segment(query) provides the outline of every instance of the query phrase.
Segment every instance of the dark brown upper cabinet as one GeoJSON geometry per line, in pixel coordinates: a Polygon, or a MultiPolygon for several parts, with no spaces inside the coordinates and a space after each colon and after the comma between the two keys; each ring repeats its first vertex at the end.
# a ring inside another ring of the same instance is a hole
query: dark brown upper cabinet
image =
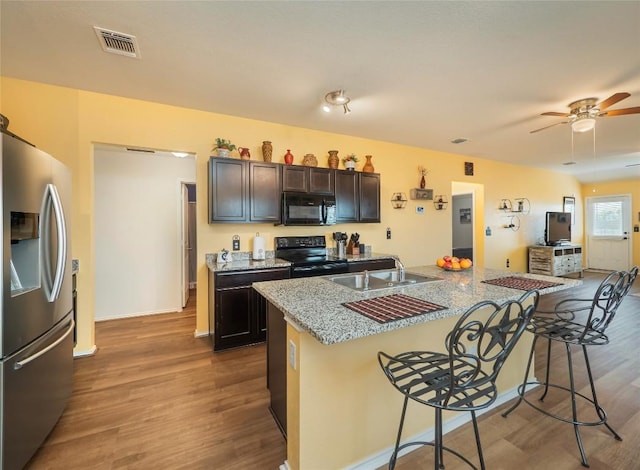
{"type": "Polygon", "coordinates": [[[334,178],[332,170],[325,168],[308,167],[302,166],[286,165],[282,167],[283,174],[282,177],[282,191],[288,191],[305,192],[321,194],[334,194],[334,178]]]}
{"type": "Polygon", "coordinates": [[[359,199],[360,203],[359,208],[359,222],[371,223],[380,222],[380,175],[375,173],[359,173],[359,199]]]}
{"type": "Polygon", "coordinates": [[[273,163],[255,162],[249,162],[249,222],[279,222],[281,218],[281,166],[273,163]]]}
{"type": "Polygon", "coordinates": [[[336,222],[341,223],[358,222],[358,214],[359,198],[360,194],[358,186],[358,173],[354,171],[349,171],[335,170],[335,177],[336,216],[336,222]]]}
{"type": "Polygon", "coordinates": [[[246,222],[248,218],[248,188],[247,181],[248,175],[246,162],[239,160],[219,158],[210,158],[209,163],[209,222],[246,222]]]}
{"type": "Polygon", "coordinates": [[[281,165],[272,163],[246,161],[226,158],[219,158],[211,157],[209,163],[209,222],[230,222],[234,223],[251,222],[279,222],[280,218],[281,192],[281,165]]]}

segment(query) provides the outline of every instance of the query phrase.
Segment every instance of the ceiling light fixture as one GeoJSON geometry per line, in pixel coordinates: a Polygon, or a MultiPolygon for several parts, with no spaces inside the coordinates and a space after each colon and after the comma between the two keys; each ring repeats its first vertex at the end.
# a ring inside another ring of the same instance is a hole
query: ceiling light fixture
{"type": "Polygon", "coordinates": [[[588,114],[583,117],[578,116],[576,120],[571,123],[572,131],[577,132],[583,133],[594,129],[596,123],[595,119],[591,117],[590,118],[588,114]]]}
{"type": "Polygon", "coordinates": [[[343,89],[329,92],[324,96],[325,103],[322,107],[322,110],[327,113],[331,111],[332,106],[341,106],[343,110],[344,114],[349,114],[351,111],[348,105],[350,98],[346,95],[343,89]]]}

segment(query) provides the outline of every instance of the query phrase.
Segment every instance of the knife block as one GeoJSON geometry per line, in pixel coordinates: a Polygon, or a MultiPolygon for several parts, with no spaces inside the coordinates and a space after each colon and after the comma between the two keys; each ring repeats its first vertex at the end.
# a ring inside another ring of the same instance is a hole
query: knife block
{"type": "Polygon", "coordinates": [[[353,255],[357,255],[360,254],[359,244],[355,244],[354,242],[350,240],[347,246],[347,254],[353,255]]]}

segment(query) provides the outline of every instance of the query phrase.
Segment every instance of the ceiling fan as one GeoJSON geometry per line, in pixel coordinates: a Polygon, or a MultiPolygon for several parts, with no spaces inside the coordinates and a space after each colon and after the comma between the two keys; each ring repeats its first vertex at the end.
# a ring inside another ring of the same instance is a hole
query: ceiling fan
{"type": "Polygon", "coordinates": [[[595,127],[595,118],[632,114],[640,114],[640,107],[636,107],[607,111],[609,107],[629,97],[631,94],[624,92],[618,92],[598,104],[598,98],[587,98],[575,101],[569,104],[570,112],[566,113],[556,112],[547,112],[540,114],[543,116],[557,116],[569,118],[565,121],[560,122],[529,132],[535,133],[557,125],[570,123],[574,132],[585,132],[591,130],[595,127]]]}

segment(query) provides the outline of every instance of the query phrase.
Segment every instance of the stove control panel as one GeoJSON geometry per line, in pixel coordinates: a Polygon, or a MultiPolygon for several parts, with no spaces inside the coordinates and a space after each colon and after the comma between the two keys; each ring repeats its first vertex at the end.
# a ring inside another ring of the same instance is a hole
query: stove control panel
{"type": "Polygon", "coordinates": [[[307,248],[322,248],[326,247],[326,241],[324,236],[309,236],[305,237],[275,237],[275,245],[276,249],[284,249],[307,248]]]}

